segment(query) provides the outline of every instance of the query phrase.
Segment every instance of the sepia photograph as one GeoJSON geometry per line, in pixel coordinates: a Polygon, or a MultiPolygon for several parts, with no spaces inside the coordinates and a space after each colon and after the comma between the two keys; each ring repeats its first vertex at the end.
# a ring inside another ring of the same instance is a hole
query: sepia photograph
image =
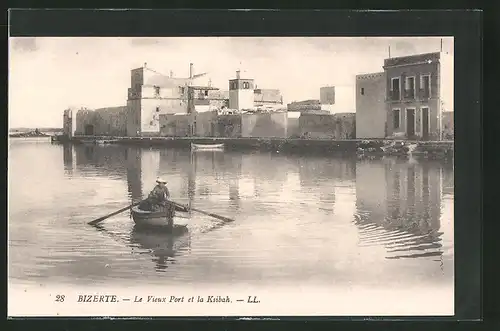
{"type": "Polygon", "coordinates": [[[379,37],[9,37],[8,172],[8,316],[414,316],[455,315],[454,166],[454,38],[449,36],[379,37]]]}

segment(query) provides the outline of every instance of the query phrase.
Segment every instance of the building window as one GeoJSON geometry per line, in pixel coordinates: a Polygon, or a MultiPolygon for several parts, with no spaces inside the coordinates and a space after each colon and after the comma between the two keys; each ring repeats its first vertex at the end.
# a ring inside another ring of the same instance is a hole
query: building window
{"type": "Polygon", "coordinates": [[[360,93],[362,95],[364,95],[365,90],[363,89],[365,88],[361,88],[360,93]]]}
{"type": "Polygon", "coordinates": [[[420,78],[420,94],[423,99],[427,99],[430,98],[431,87],[430,76],[431,75],[422,75],[420,78]]]}
{"type": "Polygon", "coordinates": [[[244,82],[243,85],[244,90],[245,89],[249,89],[249,85],[251,85],[247,82],[244,82]]]}
{"type": "Polygon", "coordinates": [[[208,90],[205,90],[204,93],[205,96],[208,96],[209,92],[208,94],[208,90]]]}
{"type": "Polygon", "coordinates": [[[399,129],[400,127],[400,109],[394,109],[393,112],[393,128],[395,129],[399,129]]]}
{"type": "Polygon", "coordinates": [[[400,100],[400,78],[398,77],[394,77],[396,78],[391,78],[390,93],[390,100],[400,100]]]}
{"type": "Polygon", "coordinates": [[[158,86],[154,86],[154,95],[155,97],[159,97],[160,95],[160,87],[158,86]]]}
{"type": "Polygon", "coordinates": [[[409,77],[406,77],[405,82],[405,98],[410,99],[414,99],[415,97],[415,77],[413,76],[409,77]]]}
{"type": "Polygon", "coordinates": [[[156,111],[157,113],[160,112],[160,107],[158,107],[160,106],[156,107],[156,111]]]}

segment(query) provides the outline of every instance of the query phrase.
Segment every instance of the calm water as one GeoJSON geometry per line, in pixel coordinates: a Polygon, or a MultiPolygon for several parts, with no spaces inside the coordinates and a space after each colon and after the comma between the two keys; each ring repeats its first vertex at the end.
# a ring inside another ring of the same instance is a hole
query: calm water
{"type": "Polygon", "coordinates": [[[13,284],[92,284],[115,285],[143,282],[154,284],[196,283],[285,284],[350,284],[366,286],[419,285],[451,285],[453,281],[453,165],[439,162],[386,159],[369,161],[334,157],[304,157],[257,153],[202,152],[192,155],[186,150],[144,149],[116,146],[79,146],[67,147],[45,143],[11,141],[9,155],[9,275],[13,284]],[[224,224],[213,218],[193,213],[188,234],[175,238],[162,234],[136,231],[128,212],[105,220],[99,230],[85,223],[119,209],[147,194],[152,189],[156,176],[166,177],[173,198],[182,203],[190,202],[194,207],[234,218],[235,222],[224,224]]]}

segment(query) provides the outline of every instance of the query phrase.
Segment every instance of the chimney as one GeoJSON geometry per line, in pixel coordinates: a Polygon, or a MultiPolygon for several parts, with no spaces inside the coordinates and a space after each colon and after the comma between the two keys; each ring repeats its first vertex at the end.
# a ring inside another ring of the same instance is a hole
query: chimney
{"type": "Polygon", "coordinates": [[[147,68],[147,62],[144,62],[144,63],[143,67],[146,68],[147,68]]]}
{"type": "Polygon", "coordinates": [[[240,70],[237,70],[236,73],[236,78],[239,79],[240,79],[240,70]]]}
{"type": "Polygon", "coordinates": [[[189,78],[193,78],[194,73],[193,70],[193,63],[190,63],[190,65],[189,78]]]}

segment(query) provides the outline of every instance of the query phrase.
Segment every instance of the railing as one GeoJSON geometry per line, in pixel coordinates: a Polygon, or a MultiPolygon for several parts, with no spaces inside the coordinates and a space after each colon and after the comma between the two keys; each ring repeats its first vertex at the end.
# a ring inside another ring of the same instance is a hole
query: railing
{"type": "Polygon", "coordinates": [[[419,92],[419,97],[422,99],[429,99],[430,97],[430,90],[428,89],[420,89],[419,92]]]}
{"type": "Polygon", "coordinates": [[[393,91],[389,91],[388,98],[388,100],[393,101],[397,101],[401,99],[401,94],[399,90],[391,90],[393,91]]]}
{"type": "Polygon", "coordinates": [[[404,95],[405,99],[415,99],[415,90],[413,89],[407,89],[404,91],[404,95]]]}

